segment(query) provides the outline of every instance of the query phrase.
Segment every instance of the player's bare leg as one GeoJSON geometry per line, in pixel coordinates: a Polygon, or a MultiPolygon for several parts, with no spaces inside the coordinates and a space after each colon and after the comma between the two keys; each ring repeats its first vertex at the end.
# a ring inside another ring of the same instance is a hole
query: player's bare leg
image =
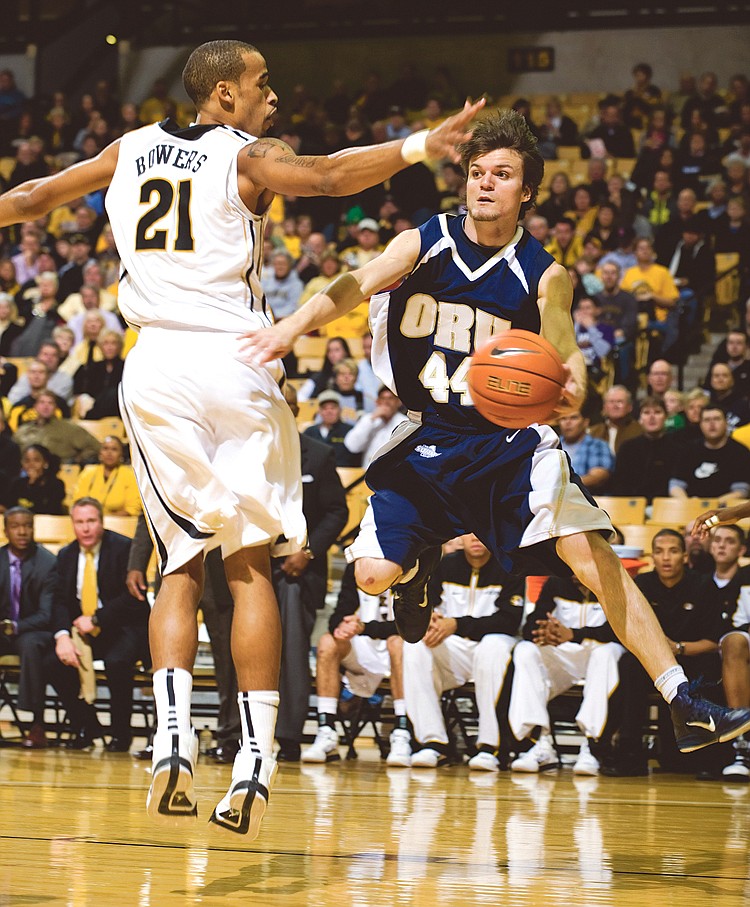
{"type": "Polygon", "coordinates": [[[610,624],[620,640],[638,659],[654,681],[677,663],[652,608],[624,569],[620,560],[599,533],[585,532],[558,538],[557,553],[571,568],[582,583],[593,592],[604,609],[610,624]]]}
{"type": "Polygon", "coordinates": [[[336,728],[336,721],[341,683],[340,665],[353,648],[350,639],[340,639],[329,633],[324,633],[318,642],[316,670],[316,683],[318,730],[313,743],[302,751],[301,758],[304,763],[323,764],[340,760],[338,749],[339,738],[336,728]]]}
{"type": "Polygon", "coordinates": [[[691,695],[684,671],[677,663],[651,607],[627,573],[608,543],[597,532],[583,532],[557,539],[557,553],[569,565],[581,582],[591,590],[601,604],[614,631],[622,643],[636,655],[666,701],[670,704],[678,748],[684,752],[689,752],[712,743],[730,740],[750,729],[750,709],[726,709],[691,695]]]}
{"type": "Polygon", "coordinates": [[[198,644],[197,610],[203,587],[203,555],[198,555],[178,570],[164,577],[150,616],[149,631],[153,670],[153,685],[157,716],[157,728],[153,740],[152,777],[147,802],[147,811],[150,817],[161,824],[182,825],[197,817],[197,807],[193,784],[193,776],[198,750],[198,740],[191,723],[190,712],[192,684],[192,671],[198,644]]]}
{"type": "Polygon", "coordinates": [[[225,559],[225,571],[234,602],[234,614],[232,628],[232,652],[238,679],[238,702],[242,727],[242,743],[234,763],[230,788],[213,812],[211,821],[218,828],[254,839],[259,832],[277,767],[273,754],[273,742],[279,699],[278,684],[281,649],[281,626],[279,610],[272,583],[269,546],[240,549],[225,559]]]}
{"type": "Polygon", "coordinates": [[[728,706],[736,707],[742,707],[750,704],[750,651],[747,638],[744,634],[739,632],[726,634],[721,643],[722,667],[722,682],[728,706]]]}
{"type": "Polygon", "coordinates": [[[198,605],[203,591],[204,577],[203,555],[198,555],[178,570],[164,577],[150,615],[149,624],[149,642],[154,673],[163,668],[180,668],[192,673],[198,645],[198,630],[196,620],[198,605]]]}
{"type": "Polygon", "coordinates": [[[429,625],[431,613],[426,597],[426,587],[429,577],[439,562],[442,554],[441,546],[424,549],[415,565],[407,571],[390,560],[367,557],[358,558],[355,563],[355,579],[360,589],[368,594],[378,595],[392,586],[394,597],[394,616],[400,636],[407,642],[417,642],[422,639],[429,625]]]}

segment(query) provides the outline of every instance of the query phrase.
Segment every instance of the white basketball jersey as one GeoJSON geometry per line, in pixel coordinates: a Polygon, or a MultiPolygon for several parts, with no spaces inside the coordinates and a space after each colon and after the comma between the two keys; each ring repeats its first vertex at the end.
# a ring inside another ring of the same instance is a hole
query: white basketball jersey
{"type": "Polygon", "coordinates": [[[263,217],[250,213],[238,195],[237,158],[242,148],[256,140],[250,135],[225,126],[198,125],[183,129],[170,120],[126,133],[120,140],[117,167],[106,198],[106,208],[122,263],[118,302],[123,316],[134,328],[153,326],[239,333],[271,323],[270,308],[267,312],[260,283],[263,242],[263,217]]]}

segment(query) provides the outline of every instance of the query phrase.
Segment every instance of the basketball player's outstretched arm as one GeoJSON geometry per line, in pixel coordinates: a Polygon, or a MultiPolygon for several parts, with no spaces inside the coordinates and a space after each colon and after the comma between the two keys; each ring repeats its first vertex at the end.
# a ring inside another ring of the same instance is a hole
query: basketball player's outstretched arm
{"type": "MultiPolygon", "coordinates": [[[[257,201],[267,193],[306,196],[344,196],[356,193],[381,182],[409,165],[402,153],[406,142],[408,158],[409,141],[416,142],[415,136],[377,145],[344,149],[328,156],[298,155],[284,142],[273,138],[260,138],[246,149],[238,158],[238,170],[241,197],[252,210],[258,210],[257,201]]],[[[426,133],[423,156],[435,159],[446,158],[457,159],[456,145],[469,137],[468,128],[473,118],[484,105],[484,98],[474,103],[467,101],[461,111],[426,133]]]]}
{"type": "Polygon", "coordinates": [[[35,219],[63,204],[109,185],[113,176],[118,158],[119,142],[115,141],[93,158],[74,165],[54,175],[24,182],[0,196],[0,227],[35,219]]]}
{"type": "Polygon", "coordinates": [[[413,270],[420,252],[421,244],[419,231],[412,229],[397,235],[388,245],[381,255],[360,268],[338,276],[320,292],[314,295],[294,313],[270,328],[259,330],[244,336],[241,347],[241,353],[246,360],[261,363],[285,356],[291,350],[298,336],[319,328],[350,311],[375,292],[392,286],[413,270]]]}
{"type": "Polygon", "coordinates": [[[732,524],[743,518],[750,517],[750,502],[744,502],[732,506],[709,510],[699,515],[693,523],[692,535],[704,538],[708,535],[709,531],[717,526],[732,524]]]}
{"type": "Polygon", "coordinates": [[[541,335],[555,346],[561,357],[568,379],[564,389],[561,402],[556,411],[560,415],[579,410],[585,400],[587,383],[587,377],[585,361],[576,341],[571,312],[573,289],[569,275],[561,265],[553,262],[543,274],[539,284],[538,304],[541,318],[541,335]]]}

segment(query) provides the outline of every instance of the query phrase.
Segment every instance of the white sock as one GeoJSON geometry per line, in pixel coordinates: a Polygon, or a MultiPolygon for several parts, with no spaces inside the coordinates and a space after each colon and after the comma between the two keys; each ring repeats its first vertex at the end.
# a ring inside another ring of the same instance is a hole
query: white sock
{"type": "Polygon", "coordinates": [[[266,758],[272,757],[273,745],[279,701],[279,691],[247,691],[238,693],[238,701],[242,730],[242,749],[266,758]]]}
{"type": "Polygon", "coordinates": [[[399,717],[406,716],[406,708],[405,699],[393,699],[394,716],[399,717]]]}
{"type": "Polygon", "coordinates": [[[184,733],[189,733],[192,727],[190,714],[192,685],[192,676],[189,671],[179,668],[164,668],[156,671],[153,675],[153,687],[157,718],[157,729],[161,731],[184,733]]]}
{"type": "Polygon", "coordinates": [[[666,702],[670,705],[676,694],[678,687],[683,683],[689,682],[683,670],[680,665],[674,665],[658,677],[654,682],[655,687],[661,694],[666,702]]]}
{"type": "Polygon", "coordinates": [[[325,697],[317,696],[317,709],[319,715],[324,714],[336,717],[338,706],[338,700],[334,697],[325,697]]]}

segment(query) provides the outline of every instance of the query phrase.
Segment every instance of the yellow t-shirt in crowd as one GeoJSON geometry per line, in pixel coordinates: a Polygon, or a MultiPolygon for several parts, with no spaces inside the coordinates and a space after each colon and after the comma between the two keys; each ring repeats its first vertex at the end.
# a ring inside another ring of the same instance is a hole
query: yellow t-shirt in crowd
{"type": "MultiPolygon", "coordinates": [[[[669,271],[666,267],[656,264],[652,264],[644,268],[638,265],[628,269],[624,274],[621,285],[621,289],[632,294],[637,298],[644,295],[677,301],[679,297],[679,291],[669,271]]],[[[663,306],[655,305],[655,316],[658,321],[666,320],[669,309],[663,306]]]]}
{"type": "Polygon", "coordinates": [[[369,300],[366,300],[349,312],[318,329],[320,334],[327,337],[341,337],[345,339],[360,338],[369,331],[369,300]]]}

